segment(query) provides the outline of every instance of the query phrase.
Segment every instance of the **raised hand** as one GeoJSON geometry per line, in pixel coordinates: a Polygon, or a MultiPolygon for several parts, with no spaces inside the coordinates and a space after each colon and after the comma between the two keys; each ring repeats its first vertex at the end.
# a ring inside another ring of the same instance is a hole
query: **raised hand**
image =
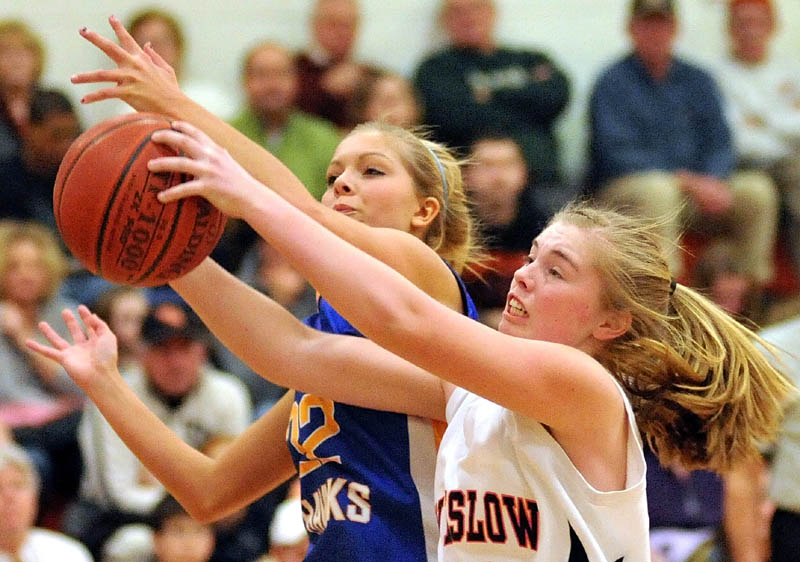
{"type": "Polygon", "coordinates": [[[82,28],[78,33],[102,51],[117,65],[116,69],[88,71],[71,76],[71,82],[77,84],[113,82],[114,86],[106,87],[87,94],[81,99],[81,103],[89,103],[118,97],[139,111],[166,113],[176,98],[185,98],[178,85],[175,71],[148,44],[141,48],[128,32],[118,18],[112,15],[109,22],[117,37],[119,44],[112,41],[87,28],[82,28]]]}
{"type": "Polygon", "coordinates": [[[200,196],[205,198],[221,211],[231,217],[242,218],[243,213],[250,208],[255,197],[267,196],[268,189],[246,172],[227,152],[196,127],[186,122],[174,121],[171,130],[163,130],[153,133],[152,140],[169,146],[182,156],[156,158],[149,162],[149,169],[153,172],[174,172],[187,174],[193,176],[192,180],[175,186],[160,193],[159,200],[164,203],[190,196],[200,196]]]}
{"type": "Polygon", "coordinates": [[[69,342],[56,333],[48,323],[40,322],[39,328],[52,346],[48,346],[30,339],[25,344],[32,350],[61,364],[76,383],[85,390],[104,377],[117,373],[117,343],[116,338],[107,325],[86,307],[81,305],[78,310],[84,329],[70,310],[63,310],[62,317],[70,333],[73,343],[69,342]]]}

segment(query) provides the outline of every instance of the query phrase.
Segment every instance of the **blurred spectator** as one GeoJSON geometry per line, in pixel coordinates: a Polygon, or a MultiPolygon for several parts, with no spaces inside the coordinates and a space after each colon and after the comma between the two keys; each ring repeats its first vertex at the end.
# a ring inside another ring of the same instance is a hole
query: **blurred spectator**
{"type": "Polygon", "coordinates": [[[174,497],[166,495],[155,508],[147,523],[132,524],[119,529],[108,541],[103,553],[102,562],[209,562],[216,542],[216,538],[211,524],[198,522],[191,517],[174,497]]]}
{"type": "Polygon", "coordinates": [[[0,419],[12,429],[16,441],[28,449],[35,460],[43,481],[42,500],[44,511],[48,508],[55,496],[70,497],[75,493],[81,469],[76,432],[84,397],[82,392],[59,365],[30,351],[24,342],[30,338],[43,341],[37,325],[41,321],[54,322],[63,336],[68,336],[60,315],[64,308],[75,308],[75,303],[58,296],[58,290],[66,272],[67,262],[53,234],[45,227],[36,223],[0,220],[0,366],[0,419]]]}
{"type": "MultiPolygon", "coordinates": [[[[301,320],[316,312],[317,308],[315,291],[284,257],[259,237],[244,256],[236,275],[241,280],[274,300],[301,320]]],[[[214,343],[214,357],[222,369],[236,375],[244,381],[249,390],[257,411],[265,411],[283,395],[286,389],[277,386],[253,371],[217,339],[214,343]]]]}
{"type": "Polygon", "coordinates": [[[64,371],[53,361],[42,361],[42,357],[28,351],[25,341],[29,338],[40,339],[38,325],[41,320],[59,322],[61,310],[74,304],[60,299],[57,295],[59,286],[66,272],[66,259],[61,252],[53,234],[44,227],[36,223],[6,220],[0,222],[0,326],[2,330],[0,341],[0,364],[4,365],[0,396],[3,403],[29,402],[46,404],[55,398],[80,396],[81,392],[64,371]]]}
{"type": "Polygon", "coordinates": [[[346,131],[356,124],[347,110],[358,84],[366,74],[375,70],[369,66],[356,62],[352,57],[357,38],[360,16],[357,0],[315,0],[311,18],[311,44],[307,50],[298,54],[295,59],[299,81],[298,106],[303,111],[324,118],[346,131]]]}
{"type": "MultiPolygon", "coordinates": [[[[296,106],[298,87],[297,74],[291,54],[283,47],[273,43],[263,42],[248,50],[243,63],[242,76],[246,99],[246,105],[230,124],[238,130],[268,150],[295,174],[312,195],[319,200],[327,188],[326,175],[329,162],[340,139],[339,131],[329,122],[301,111],[296,106]]],[[[239,220],[229,220],[225,232],[212,257],[230,271],[235,271],[244,253],[257,237],[249,226],[239,220]]]]}
{"type": "Polygon", "coordinates": [[[15,444],[0,444],[0,560],[12,562],[91,562],[92,558],[86,548],[75,540],[60,533],[34,527],[38,504],[39,482],[36,470],[24,450],[15,444]]]}
{"type": "Polygon", "coordinates": [[[57,229],[53,209],[53,188],[60,163],[72,143],[79,136],[81,129],[77,114],[70,100],[58,90],[37,90],[31,99],[29,123],[22,137],[21,152],[0,162],[0,218],[12,218],[36,221],[49,227],[54,233],[57,229]]]}
{"type": "MultiPolygon", "coordinates": [[[[245,386],[233,376],[211,369],[206,362],[208,333],[200,320],[192,313],[170,303],[163,303],[147,315],[142,328],[142,336],[146,344],[141,363],[127,370],[124,375],[133,392],[169,427],[192,447],[200,447],[214,436],[223,435],[233,436],[244,430],[251,418],[251,405],[245,386]]],[[[78,501],[69,507],[64,518],[64,531],[85,543],[97,558],[106,539],[118,528],[126,524],[146,521],[166,493],[163,487],[146,470],[94,407],[89,407],[84,414],[78,431],[85,467],[78,501]]]]}
{"type": "MultiPolygon", "coordinates": [[[[213,551],[209,562],[237,562],[254,560],[257,555],[268,550],[269,542],[268,529],[276,508],[286,496],[288,484],[283,484],[249,506],[216,521],[208,527],[213,531],[215,538],[213,551]]],[[[155,510],[155,516],[148,519],[150,524],[139,523],[125,525],[116,530],[104,545],[102,562],[153,562],[154,541],[153,524],[156,530],[160,528],[159,522],[165,514],[175,512],[185,516],[184,511],[171,496],[167,496],[155,510]]],[[[220,454],[232,441],[229,436],[212,437],[202,448],[201,452],[213,458],[220,454]]]]}
{"type": "Polygon", "coordinates": [[[297,72],[290,53],[285,48],[273,43],[260,43],[247,52],[243,65],[243,84],[248,104],[233,121],[232,125],[253,140],[266,148],[290,169],[318,200],[326,190],[326,172],[329,162],[340,139],[338,131],[327,121],[304,113],[297,109],[296,103],[298,88],[297,72]]]}
{"type": "Polygon", "coordinates": [[[44,65],[44,44],[25,23],[15,20],[0,20],[0,160],[4,160],[19,153],[22,143],[21,139],[29,123],[31,100],[42,74],[44,65]]]}
{"type": "Polygon", "coordinates": [[[198,80],[187,76],[185,68],[186,52],[186,41],[181,25],[174,15],[158,8],[150,8],[136,13],[129,20],[126,27],[140,46],[149,42],[153,48],[175,71],[182,90],[185,94],[216,115],[227,120],[234,116],[236,109],[235,96],[217,84],[198,80]]]}
{"type": "MultiPolygon", "coordinates": [[[[604,71],[596,83],[590,102],[591,137],[590,154],[592,188],[601,199],[616,206],[633,210],[661,222],[665,244],[677,240],[685,225],[715,237],[723,233],[732,240],[738,272],[747,282],[728,286],[731,290],[756,291],[773,277],[772,259],[777,225],[777,194],[773,183],[765,174],[754,171],[733,173],[735,156],[718,89],[708,73],[674,56],[673,49],[678,27],[673,0],[633,0],[628,27],[634,50],[604,71]]],[[[670,249],[672,270],[679,279],[683,274],[682,257],[675,247],[670,249]]],[[[745,301],[740,295],[725,295],[725,301],[745,301]]]]}
{"type": "Polygon", "coordinates": [[[495,248],[528,252],[534,237],[544,228],[554,209],[548,206],[546,200],[542,201],[537,197],[537,187],[529,181],[524,159],[519,145],[514,138],[500,135],[482,137],[472,144],[469,162],[465,169],[467,187],[484,235],[490,248],[495,248]]]}
{"type": "Polygon", "coordinates": [[[788,220],[789,245],[795,265],[800,272],[800,63],[795,56],[782,57],[772,54],[770,44],[777,26],[775,7],[770,0],[731,0],[729,4],[728,25],[730,48],[728,57],[717,66],[716,73],[725,96],[740,167],[762,169],[771,175],[781,193],[788,220]]]}
{"type": "MultiPolygon", "coordinates": [[[[776,562],[796,562],[800,556],[800,399],[795,395],[792,401],[787,405],[780,435],[769,455],[771,459],[769,470],[768,497],[774,510],[769,527],[769,546],[765,545],[761,522],[765,520],[765,508],[763,466],[759,460],[740,464],[727,479],[731,481],[726,499],[731,508],[726,510],[725,523],[732,553],[740,559],[776,562]]],[[[797,352],[800,335],[800,317],[796,317],[761,331],[760,335],[768,342],[780,349],[781,368],[790,376],[795,384],[800,387],[800,356],[797,352]]]]}
{"type": "Polygon", "coordinates": [[[209,562],[215,543],[215,535],[212,525],[208,523],[201,523],[193,519],[172,496],[166,496],[156,508],[152,518],[154,562],[209,562]]]}
{"type": "Polygon", "coordinates": [[[108,324],[117,339],[118,353],[118,367],[122,373],[141,362],[144,351],[145,343],[142,337],[142,326],[150,305],[144,291],[135,287],[123,286],[117,286],[109,289],[101,294],[93,306],[93,311],[108,324]]]}
{"type": "Polygon", "coordinates": [[[472,144],[468,163],[465,168],[465,183],[482,236],[489,251],[488,267],[480,271],[480,280],[469,275],[465,276],[469,291],[479,309],[482,321],[496,328],[505,305],[506,297],[514,271],[520,267],[529,253],[532,241],[545,225],[551,212],[537,197],[538,187],[529,182],[526,165],[519,145],[513,138],[500,134],[481,138],[472,144]]]}
{"type": "Polygon", "coordinates": [[[553,126],[568,104],[569,86],[566,76],[545,53],[527,50],[515,50],[497,45],[494,39],[496,8],[494,0],[443,0],[440,19],[451,45],[421,62],[416,72],[415,81],[425,112],[424,123],[431,126],[436,137],[455,148],[466,149],[477,137],[489,130],[502,130],[516,138],[521,145],[532,181],[536,183],[555,181],[560,178],[559,150],[553,126]]]}
{"type": "Polygon", "coordinates": [[[351,100],[350,112],[354,124],[375,121],[382,121],[408,129],[418,126],[421,122],[421,106],[417,99],[411,82],[402,76],[389,72],[367,72],[357,86],[351,100]]]}
{"type": "Polygon", "coordinates": [[[711,299],[729,313],[735,315],[748,318],[758,323],[761,319],[765,309],[760,292],[750,290],[750,281],[742,267],[741,261],[736,259],[737,251],[732,241],[725,239],[711,241],[703,250],[701,255],[694,268],[691,284],[695,287],[704,290],[711,299]]]}

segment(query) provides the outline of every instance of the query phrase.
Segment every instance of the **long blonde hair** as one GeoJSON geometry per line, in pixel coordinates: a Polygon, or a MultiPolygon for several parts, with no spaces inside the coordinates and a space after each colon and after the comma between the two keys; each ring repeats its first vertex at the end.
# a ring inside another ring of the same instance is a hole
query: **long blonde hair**
{"type": "Polygon", "coordinates": [[[753,332],[695,290],[673,282],[662,247],[664,241],[655,233],[654,223],[576,201],[556,214],[552,221],[570,224],[590,232],[594,262],[602,276],[608,306],[631,312],[632,324],[627,333],[608,344],[596,357],[627,390],[641,431],[664,465],[677,461],[685,467],[724,470],[740,459],[757,456],[759,444],[773,440],[780,424],[783,402],[793,390],[792,382],[768,360],[764,352],[773,353],[773,349],[753,332]]]}

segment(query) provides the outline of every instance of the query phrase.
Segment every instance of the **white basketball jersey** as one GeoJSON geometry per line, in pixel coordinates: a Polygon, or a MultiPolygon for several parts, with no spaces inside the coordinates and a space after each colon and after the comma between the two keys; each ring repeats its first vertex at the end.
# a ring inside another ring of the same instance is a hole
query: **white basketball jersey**
{"type": "Polygon", "coordinates": [[[438,456],[436,478],[437,513],[440,531],[438,549],[440,561],[489,561],[496,562],[516,560],[558,562],[646,562],[650,560],[645,482],[645,463],[638,431],[629,403],[625,400],[630,427],[628,442],[626,486],[624,490],[609,492],[598,491],[587,483],[560,446],[541,424],[462,389],[457,389],[450,398],[447,408],[448,428],[443,438],[438,456]]]}

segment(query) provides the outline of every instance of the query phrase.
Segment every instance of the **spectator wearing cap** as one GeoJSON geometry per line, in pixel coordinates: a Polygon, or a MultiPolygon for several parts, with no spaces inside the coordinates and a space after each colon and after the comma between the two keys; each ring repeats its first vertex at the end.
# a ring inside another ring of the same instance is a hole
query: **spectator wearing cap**
{"type": "MultiPolygon", "coordinates": [[[[207,361],[207,350],[210,334],[195,314],[174,303],[164,302],[149,312],[142,325],[142,338],[145,344],[140,364],[128,368],[123,374],[128,385],[147,407],[190,446],[200,448],[211,438],[236,435],[245,429],[251,417],[252,406],[245,385],[234,376],[211,368],[207,361]]],[[[96,408],[90,407],[84,412],[79,429],[79,441],[84,462],[84,468],[78,500],[68,509],[64,519],[64,529],[89,547],[95,557],[99,557],[104,542],[116,529],[125,524],[145,522],[166,493],[162,485],[155,480],[115,433],[96,408]]]]}
{"type": "Polygon", "coordinates": [[[73,539],[60,533],[35,527],[39,493],[40,489],[38,475],[30,459],[22,448],[12,443],[0,444],[0,560],[15,562],[91,562],[91,557],[85,547],[73,539]]]}
{"type": "Polygon", "coordinates": [[[763,169],[772,177],[779,189],[787,223],[788,246],[796,267],[800,272],[800,64],[795,53],[773,53],[772,42],[778,23],[776,9],[770,0],[730,0],[727,25],[729,40],[729,52],[715,67],[715,72],[723,92],[738,157],[738,167],[763,169]]]}
{"type": "MultiPolygon", "coordinates": [[[[720,303],[744,303],[751,292],[756,292],[773,277],[772,255],[776,233],[778,199],[774,184],[764,173],[753,171],[734,172],[735,153],[719,90],[710,74],[674,55],[673,49],[678,30],[676,10],[672,0],[633,0],[627,28],[633,47],[631,52],[602,72],[593,89],[590,101],[590,182],[593,193],[606,202],[659,221],[665,241],[671,245],[686,228],[699,230],[713,240],[729,240],[734,251],[731,261],[734,271],[724,273],[738,276],[738,282],[711,286],[712,296],[720,303]]],[[[670,259],[674,276],[691,282],[684,274],[682,257],[674,245],[670,259]]],[[[746,310],[729,310],[740,314],[746,310]]]]}

